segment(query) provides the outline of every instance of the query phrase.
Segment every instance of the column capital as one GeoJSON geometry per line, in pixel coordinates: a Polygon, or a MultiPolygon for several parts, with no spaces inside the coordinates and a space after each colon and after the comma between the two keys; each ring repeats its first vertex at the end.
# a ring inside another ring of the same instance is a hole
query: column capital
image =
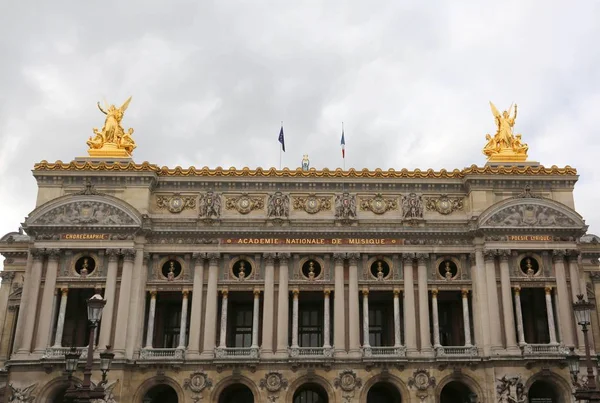
{"type": "Polygon", "coordinates": [[[68,295],[68,291],[69,289],[65,287],[66,288],[61,288],[61,294],[62,296],[66,296],[68,295]]]}
{"type": "Polygon", "coordinates": [[[223,298],[227,298],[228,296],[228,291],[229,293],[228,289],[222,289],[221,292],[223,298]]]}
{"type": "Polygon", "coordinates": [[[344,253],[334,253],[333,256],[334,262],[337,264],[343,263],[346,257],[346,254],[344,253]]]}
{"type": "Polygon", "coordinates": [[[552,291],[552,287],[550,286],[546,286],[545,289],[545,294],[547,295],[551,293],[552,291]]]}
{"type": "Polygon", "coordinates": [[[157,291],[155,290],[151,290],[150,293],[151,298],[154,298],[152,299],[156,298],[157,294],[157,291]]]}
{"type": "Polygon", "coordinates": [[[206,258],[206,255],[208,254],[201,252],[194,252],[192,255],[192,260],[193,260],[195,265],[203,263],[206,258]]]}
{"type": "Polygon", "coordinates": [[[135,249],[123,249],[122,248],[121,253],[123,256],[124,261],[134,261],[136,253],[135,249]]]}
{"type": "Polygon", "coordinates": [[[581,253],[579,250],[573,249],[571,249],[566,251],[567,255],[571,261],[572,260],[577,261],[578,257],[582,254],[581,253]]]}
{"type": "Polygon", "coordinates": [[[108,256],[108,261],[111,262],[117,261],[119,256],[119,250],[117,249],[112,248],[110,249],[106,249],[105,254],[106,255],[108,256]]]}
{"type": "Polygon", "coordinates": [[[416,257],[418,261],[418,264],[421,265],[425,263],[430,257],[431,256],[427,253],[417,253],[416,257]]]}
{"type": "Polygon", "coordinates": [[[35,248],[31,248],[30,251],[30,253],[34,261],[38,261],[42,260],[44,255],[44,251],[40,249],[35,248]]]}
{"type": "Polygon", "coordinates": [[[360,254],[358,253],[348,253],[347,256],[348,259],[350,264],[355,266],[360,258],[360,254]]]}
{"type": "Polygon", "coordinates": [[[275,260],[276,256],[276,254],[274,253],[264,253],[263,255],[263,259],[264,259],[266,264],[273,264],[275,260]]]}
{"type": "Polygon", "coordinates": [[[566,254],[566,251],[564,250],[553,250],[552,253],[552,258],[554,262],[563,262],[566,254]]]}
{"type": "Polygon", "coordinates": [[[206,256],[208,260],[209,258],[210,264],[218,264],[218,262],[220,258],[220,254],[218,253],[207,253],[206,256]]]}
{"type": "Polygon", "coordinates": [[[495,260],[495,257],[498,255],[497,250],[492,249],[488,249],[483,251],[483,255],[486,262],[495,260]]]}
{"type": "Polygon", "coordinates": [[[16,272],[3,270],[4,271],[0,272],[0,277],[2,280],[4,282],[13,280],[15,276],[15,273],[16,272]]]}
{"type": "Polygon", "coordinates": [[[461,289],[461,294],[463,298],[467,298],[469,293],[469,290],[467,289],[461,289]]]}
{"type": "Polygon", "coordinates": [[[61,250],[59,249],[46,249],[46,251],[45,251],[48,256],[48,259],[51,260],[55,261],[59,260],[61,254],[61,250]]]}
{"type": "Polygon", "coordinates": [[[277,257],[281,265],[282,264],[287,264],[289,259],[290,259],[291,255],[290,253],[277,253],[277,257]]]}
{"type": "Polygon", "coordinates": [[[521,287],[519,286],[514,286],[513,288],[515,295],[520,295],[521,289],[521,287]]]}
{"type": "Polygon", "coordinates": [[[292,290],[292,293],[295,298],[297,298],[299,294],[300,290],[299,292],[299,289],[296,288],[292,290]]]}
{"type": "Polygon", "coordinates": [[[498,252],[500,259],[501,262],[507,262],[511,256],[511,251],[506,249],[501,249],[503,250],[499,250],[498,252]]]}
{"type": "Polygon", "coordinates": [[[183,290],[182,293],[183,297],[186,298],[187,298],[189,294],[189,290],[183,290]]]}
{"type": "Polygon", "coordinates": [[[407,265],[409,264],[412,265],[414,258],[414,254],[412,253],[403,253],[401,256],[402,259],[404,264],[407,265]]]}
{"type": "Polygon", "coordinates": [[[394,298],[399,298],[400,293],[400,289],[396,288],[393,289],[393,294],[394,298]]]}
{"type": "Polygon", "coordinates": [[[368,296],[369,294],[369,289],[365,287],[365,289],[364,287],[361,291],[363,295],[364,296],[368,296]]]}
{"type": "Polygon", "coordinates": [[[327,297],[329,297],[331,292],[332,291],[328,288],[324,289],[324,295],[327,297]]]}
{"type": "Polygon", "coordinates": [[[253,294],[255,298],[259,297],[261,292],[261,290],[256,288],[253,290],[253,294]]]}
{"type": "Polygon", "coordinates": [[[436,298],[437,298],[438,293],[438,289],[432,289],[431,292],[433,297],[436,298]]]}

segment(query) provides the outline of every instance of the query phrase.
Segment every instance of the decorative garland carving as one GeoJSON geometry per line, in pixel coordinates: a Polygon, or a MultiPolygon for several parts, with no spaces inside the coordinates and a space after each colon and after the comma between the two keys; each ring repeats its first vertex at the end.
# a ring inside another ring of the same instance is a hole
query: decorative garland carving
{"type": "Polygon", "coordinates": [[[436,382],[435,377],[431,376],[427,370],[423,369],[417,369],[413,374],[413,376],[408,379],[408,386],[413,387],[417,389],[417,396],[423,401],[428,395],[428,389],[431,387],[435,387],[436,382]]]}
{"type": "Polygon", "coordinates": [[[436,198],[432,197],[426,197],[426,209],[436,211],[441,214],[446,215],[450,214],[455,211],[463,209],[463,197],[450,198],[445,193],[436,198]]]}
{"type": "Polygon", "coordinates": [[[206,389],[212,387],[212,381],[208,378],[207,374],[202,371],[199,371],[191,373],[189,379],[184,379],[184,388],[189,389],[193,392],[198,394],[202,393],[206,389]]]}
{"type": "Polygon", "coordinates": [[[346,403],[351,402],[355,395],[355,391],[361,388],[362,384],[362,380],[358,378],[355,372],[351,370],[343,370],[339,372],[339,376],[334,379],[334,387],[342,389],[342,397],[346,403]]]}
{"type": "Polygon", "coordinates": [[[259,387],[265,389],[271,393],[275,393],[279,391],[283,388],[284,389],[288,387],[288,382],[281,373],[272,371],[267,373],[264,378],[260,380],[259,387]]]}
{"type": "Polygon", "coordinates": [[[173,195],[169,196],[165,196],[159,195],[156,199],[157,207],[160,209],[168,209],[172,213],[179,213],[186,209],[196,209],[196,196],[182,196],[178,193],[174,193],[173,195]]]}
{"type": "Polygon", "coordinates": [[[293,208],[296,210],[303,210],[310,214],[314,214],[323,211],[331,209],[331,201],[330,197],[317,197],[314,193],[306,197],[297,197],[293,198],[293,208]]]}
{"type": "Polygon", "coordinates": [[[379,193],[374,196],[375,197],[361,199],[360,207],[362,211],[370,211],[376,214],[380,215],[390,210],[398,210],[398,203],[396,198],[385,198],[379,193]]]}
{"type": "Polygon", "coordinates": [[[246,194],[244,194],[238,197],[226,197],[226,208],[229,210],[235,210],[242,214],[247,214],[254,210],[259,210],[264,208],[264,197],[251,197],[246,194]]]}

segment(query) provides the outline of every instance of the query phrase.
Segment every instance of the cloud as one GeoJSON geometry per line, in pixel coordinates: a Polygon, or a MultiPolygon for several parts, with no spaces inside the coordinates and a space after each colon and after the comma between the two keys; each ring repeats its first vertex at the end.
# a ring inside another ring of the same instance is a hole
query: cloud
{"type": "Polygon", "coordinates": [[[575,188],[576,206],[594,232],[600,232],[600,214],[594,185],[600,180],[595,163],[600,147],[595,125],[599,108],[600,52],[597,47],[599,6],[597,2],[549,2],[511,0],[500,4],[442,1],[432,4],[380,0],[373,2],[316,2],[230,1],[226,2],[156,1],[73,3],[58,1],[30,6],[15,1],[6,6],[0,21],[0,33],[5,40],[0,75],[0,234],[14,230],[35,205],[36,185],[30,171],[34,163],[43,159],[67,161],[86,154],[85,140],[103,121],[95,106],[96,101],[120,102],[134,95],[123,125],[134,127],[138,146],[134,160],[172,166],[278,166],[279,159],[277,137],[280,121],[284,120],[287,150],[283,165],[299,167],[303,154],[308,153],[313,167],[341,167],[339,140],[342,120],[345,124],[347,168],[457,168],[486,162],[481,152],[485,134],[495,129],[487,102],[492,99],[500,108],[519,102],[517,127],[530,147],[530,158],[546,165],[574,165],[582,176],[575,188]]]}

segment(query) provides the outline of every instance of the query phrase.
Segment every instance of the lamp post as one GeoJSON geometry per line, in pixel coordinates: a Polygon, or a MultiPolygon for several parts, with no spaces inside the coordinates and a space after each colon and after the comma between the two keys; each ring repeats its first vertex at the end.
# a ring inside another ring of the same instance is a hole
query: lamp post
{"type": "Polygon", "coordinates": [[[87,359],[84,371],[84,378],[80,387],[76,387],[72,379],[72,374],[76,369],[80,354],[73,346],[70,352],[65,355],[66,370],[69,376],[70,385],[65,396],[77,403],[89,403],[96,399],[103,399],[105,394],[104,387],[106,383],[106,377],[109,370],[114,355],[108,345],[106,351],[100,354],[100,368],[102,372],[102,380],[98,386],[92,387],[91,377],[92,373],[95,332],[102,315],[102,311],[106,302],[100,294],[96,294],[87,301],[89,332],[89,338],[87,359]]]}
{"type": "Polygon", "coordinates": [[[574,352],[572,348],[568,358],[571,375],[573,379],[573,384],[575,387],[575,391],[574,395],[577,400],[585,400],[591,402],[600,402],[600,394],[593,371],[588,334],[589,326],[591,323],[591,311],[594,307],[594,304],[583,299],[583,295],[577,295],[577,301],[573,303],[573,308],[575,317],[583,332],[586,356],[587,376],[587,381],[583,384],[579,383],[577,377],[579,373],[579,358],[574,352]]]}

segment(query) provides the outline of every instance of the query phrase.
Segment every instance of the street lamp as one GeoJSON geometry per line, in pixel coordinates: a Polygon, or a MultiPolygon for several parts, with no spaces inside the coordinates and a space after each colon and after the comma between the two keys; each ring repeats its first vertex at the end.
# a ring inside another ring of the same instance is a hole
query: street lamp
{"type": "Polygon", "coordinates": [[[593,371],[588,336],[588,328],[591,323],[591,311],[594,307],[593,303],[583,300],[584,296],[581,294],[577,296],[577,301],[573,303],[573,308],[575,317],[583,332],[586,356],[587,376],[587,380],[583,385],[578,382],[577,377],[579,373],[579,358],[574,352],[573,348],[568,357],[569,366],[575,389],[574,397],[578,400],[585,400],[591,402],[600,402],[600,391],[597,386],[593,371]]]}
{"type": "Polygon", "coordinates": [[[86,364],[84,370],[84,377],[83,382],[80,387],[75,387],[71,377],[76,368],[80,355],[73,346],[70,352],[65,355],[65,360],[66,370],[69,375],[70,386],[65,397],[73,398],[76,403],[89,403],[96,399],[103,399],[105,394],[104,387],[106,380],[106,376],[111,364],[114,354],[107,345],[107,351],[100,354],[101,361],[100,365],[102,373],[102,381],[97,387],[92,387],[91,379],[92,371],[95,336],[95,332],[102,315],[102,311],[107,301],[100,295],[95,293],[87,302],[89,333],[89,338],[88,351],[86,364]]]}

